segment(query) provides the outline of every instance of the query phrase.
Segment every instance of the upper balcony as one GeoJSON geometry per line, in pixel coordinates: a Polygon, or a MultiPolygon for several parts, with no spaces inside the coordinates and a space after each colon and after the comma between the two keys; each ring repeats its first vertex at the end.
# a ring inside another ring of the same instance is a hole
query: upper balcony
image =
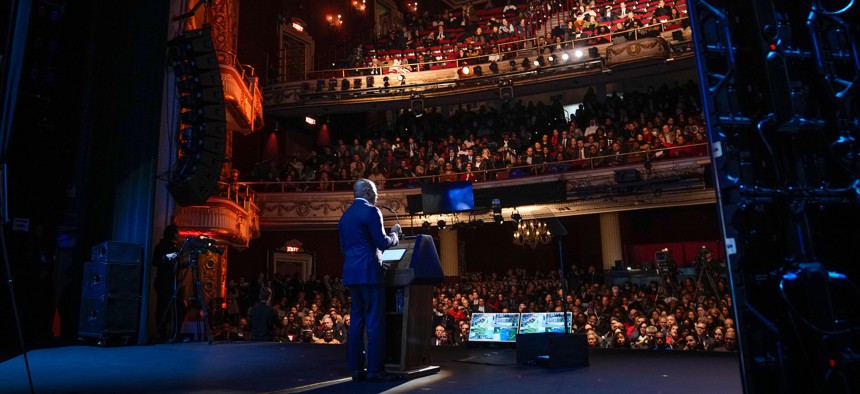
{"type": "Polygon", "coordinates": [[[524,96],[596,85],[657,74],[667,74],[695,68],[689,25],[684,18],[637,29],[594,32],[568,41],[546,44],[543,37],[505,37],[487,44],[488,53],[458,53],[458,46],[452,43],[406,50],[369,49],[364,62],[369,67],[312,71],[301,81],[271,84],[263,88],[263,103],[267,113],[278,116],[293,116],[320,113],[326,114],[408,108],[418,99],[423,107],[495,99],[511,99],[513,95],[524,96]]]}

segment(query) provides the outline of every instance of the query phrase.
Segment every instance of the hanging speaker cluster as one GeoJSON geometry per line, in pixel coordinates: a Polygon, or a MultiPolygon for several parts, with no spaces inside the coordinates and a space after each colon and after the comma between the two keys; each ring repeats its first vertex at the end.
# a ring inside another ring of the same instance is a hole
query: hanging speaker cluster
{"type": "Polygon", "coordinates": [[[207,26],[201,29],[185,31],[172,41],[170,47],[170,60],[174,73],[180,110],[180,130],[177,134],[177,155],[176,164],[171,172],[167,188],[177,203],[184,206],[204,204],[208,198],[216,189],[226,153],[226,117],[223,85],[217,57],[211,34],[210,28],[207,26]]]}

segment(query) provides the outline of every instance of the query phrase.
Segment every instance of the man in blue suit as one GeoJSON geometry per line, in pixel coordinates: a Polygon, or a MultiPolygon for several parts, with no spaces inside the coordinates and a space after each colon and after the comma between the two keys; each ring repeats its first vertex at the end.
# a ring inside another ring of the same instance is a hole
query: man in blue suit
{"type": "Polygon", "coordinates": [[[384,230],[382,215],[377,206],[377,189],[375,184],[367,179],[358,179],[354,187],[354,202],[343,214],[338,225],[341,250],[345,257],[343,279],[343,284],[349,287],[352,302],[350,311],[351,321],[348,336],[348,362],[352,372],[353,380],[387,380],[384,368],[384,320],[385,298],[384,271],[382,264],[382,251],[398,244],[401,231],[399,224],[394,225],[387,235],[384,230]],[[363,340],[365,328],[367,333],[367,358],[366,373],[364,355],[365,345],[363,340]]]}

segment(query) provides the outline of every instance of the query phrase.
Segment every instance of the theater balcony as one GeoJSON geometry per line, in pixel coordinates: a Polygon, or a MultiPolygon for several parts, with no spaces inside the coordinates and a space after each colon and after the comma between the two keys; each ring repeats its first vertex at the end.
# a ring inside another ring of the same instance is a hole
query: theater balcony
{"type": "Polygon", "coordinates": [[[311,71],[298,80],[285,74],[278,79],[295,81],[269,84],[263,90],[263,102],[266,114],[278,117],[287,117],[372,111],[446,105],[487,100],[505,100],[532,95],[608,84],[655,75],[670,75],[677,72],[695,70],[695,61],[691,46],[691,34],[685,19],[662,24],[658,33],[644,29],[617,31],[603,35],[592,35],[546,46],[536,38],[509,37],[492,42],[490,53],[463,57],[454,52],[457,45],[451,44],[402,50],[369,50],[364,63],[370,67],[311,71]],[[390,64],[380,59],[391,58],[390,64]]]}
{"type": "MultiPolygon", "coordinates": [[[[494,214],[499,213],[507,221],[515,210],[524,219],[538,219],[665,207],[675,207],[716,203],[715,194],[710,177],[711,158],[706,154],[707,144],[686,146],[701,154],[674,158],[670,152],[662,152],[669,157],[645,160],[645,156],[636,153],[627,155],[626,164],[599,167],[597,163],[607,158],[568,161],[561,171],[548,166],[511,167],[496,171],[496,180],[474,182],[475,210],[456,214],[426,214],[420,209],[421,183],[437,181],[431,178],[387,179],[386,184],[401,184],[401,188],[380,189],[378,205],[391,207],[398,217],[383,211],[387,227],[399,221],[403,227],[426,227],[443,219],[448,225],[489,224],[495,222],[494,214]],[[503,207],[499,212],[494,212],[489,202],[493,198],[499,198],[503,207]],[[560,188],[561,193],[553,193],[560,188]]],[[[353,201],[353,195],[348,184],[330,186],[336,191],[319,191],[319,182],[251,182],[242,184],[255,192],[259,206],[259,225],[263,230],[334,229],[340,217],[353,201]]]]}
{"type": "Polygon", "coordinates": [[[220,192],[209,197],[205,204],[185,206],[177,206],[175,216],[174,223],[182,229],[183,235],[204,235],[230,245],[240,250],[246,248],[250,240],[260,236],[259,216],[260,212],[256,196],[252,190],[246,185],[231,185],[224,183],[219,183],[220,192]]]}

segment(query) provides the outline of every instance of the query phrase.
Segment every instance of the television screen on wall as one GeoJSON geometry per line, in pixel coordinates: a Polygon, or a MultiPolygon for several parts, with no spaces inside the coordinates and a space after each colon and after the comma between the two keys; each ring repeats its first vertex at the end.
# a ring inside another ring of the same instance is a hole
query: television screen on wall
{"type": "Polygon", "coordinates": [[[425,214],[437,214],[458,212],[475,210],[475,206],[473,190],[471,182],[447,182],[432,184],[426,184],[422,185],[422,209],[425,214]]]}

